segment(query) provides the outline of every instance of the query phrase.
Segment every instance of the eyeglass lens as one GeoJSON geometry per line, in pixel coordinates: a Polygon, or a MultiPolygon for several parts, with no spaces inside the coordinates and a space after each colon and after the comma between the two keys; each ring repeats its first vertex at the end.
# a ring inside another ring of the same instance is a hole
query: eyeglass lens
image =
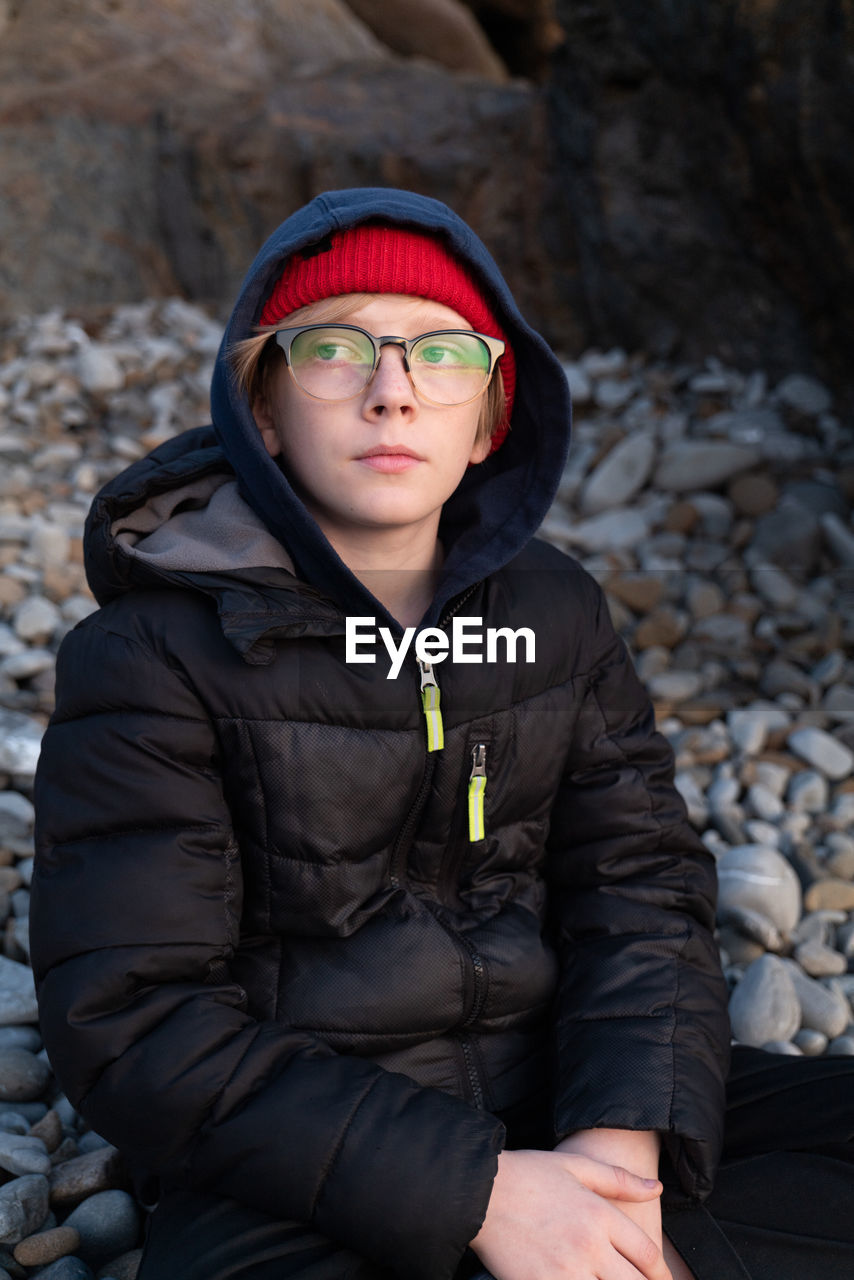
{"type": "MultiPolygon", "coordinates": [[[[370,380],[374,366],[374,349],[368,334],[357,329],[323,326],[305,330],[294,338],[290,350],[290,363],[294,378],[302,389],[315,397],[329,400],[348,399],[360,393],[370,380]]],[[[490,369],[490,351],[477,335],[458,332],[440,332],[425,335],[414,342],[409,355],[410,371],[415,390],[429,400],[444,405],[464,404],[478,396],[487,383],[490,369]]]]}

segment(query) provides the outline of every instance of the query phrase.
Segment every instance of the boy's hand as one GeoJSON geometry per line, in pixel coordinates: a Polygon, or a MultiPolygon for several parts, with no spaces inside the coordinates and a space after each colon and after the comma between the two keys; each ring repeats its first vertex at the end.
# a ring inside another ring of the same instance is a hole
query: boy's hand
{"type": "Polygon", "coordinates": [[[498,1171],[482,1228],[470,1245],[497,1280],[621,1280],[672,1280],[658,1245],[615,1204],[657,1202],[662,1187],[657,1180],[645,1180],[623,1168],[570,1151],[546,1152],[525,1150],[500,1153],[498,1171]]]}
{"type": "MultiPolygon", "coordinates": [[[[660,1149],[660,1138],[655,1132],[612,1129],[579,1130],[558,1144],[555,1150],[585,1155],[595,1160],[622,1167],[644,1178],[657,1178],[660,1149]]],[[[630,1203],[622,1202],[617,1207],[643,1229],[658,1247],[662,1248],[662,1230],[660,1200],[656,1199],[630,1203]]]]}

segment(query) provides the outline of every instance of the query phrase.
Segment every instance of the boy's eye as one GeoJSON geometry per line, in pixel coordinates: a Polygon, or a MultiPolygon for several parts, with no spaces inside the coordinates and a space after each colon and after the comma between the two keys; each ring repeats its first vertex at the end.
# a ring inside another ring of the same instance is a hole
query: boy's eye
{"type": "Polygon", "coordinates": [[[431,337],[418,344],[412,351],[412,361],[436,368],[453,369],[486,369],[488,362],[488,351],[479,339],[462,335],[454,335],[453,337],[441,338],[431,337]]]}
{"type": "Polygon", "coordinates": [[[301,335],[310,337],[310,341],[301,343],[296,353],[298,361],[315,360],[323,362],[363,363],[370,360],[370,354],[366,354],[360,345],[350,340],[336,336],[322,335],[301,335]]]}

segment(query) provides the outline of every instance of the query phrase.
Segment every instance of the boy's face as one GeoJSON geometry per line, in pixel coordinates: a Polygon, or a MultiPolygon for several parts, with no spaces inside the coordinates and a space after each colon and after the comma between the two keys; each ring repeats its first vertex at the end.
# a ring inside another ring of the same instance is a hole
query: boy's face
{"type": "MultiPolygon", "coordinates": [[[[460,406],[437,406],[418,399],[405,371],[401,348],[384,346],[373,380],[357,398],[339,402],[317,400],[302,392],[284,366],[277,375],[268,396],[257,399],[252,409],[269,455],[283,458],[287,474],[316,521],[335,545],[349,540],[357,531],[406,529],[434,542],[442,506],[457,487],[469,463],[482,462],[489,452],[489,441],[474,444],[482,399],[460,406]]],[[[376,336],[392,335],[410,338],[438,329],[472,327],[450,307],[427,300],[387,293],[336,319],[336,323],[356,324],[376,336]]]]}

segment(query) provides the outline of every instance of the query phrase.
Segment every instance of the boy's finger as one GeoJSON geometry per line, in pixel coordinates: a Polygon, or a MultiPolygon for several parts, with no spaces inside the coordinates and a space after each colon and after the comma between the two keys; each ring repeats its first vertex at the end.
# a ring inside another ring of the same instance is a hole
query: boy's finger
{"type": "Polygon", "coordinates": [[[642,1178],[621,1166],[608,1164],[582,1155],[566,1156],[568,1169],[584,1186],[607,1199],[616,1200],[644,1201],[653,1199],[661,1194],[662,1184],[658,1179],[642,1178]]]}

